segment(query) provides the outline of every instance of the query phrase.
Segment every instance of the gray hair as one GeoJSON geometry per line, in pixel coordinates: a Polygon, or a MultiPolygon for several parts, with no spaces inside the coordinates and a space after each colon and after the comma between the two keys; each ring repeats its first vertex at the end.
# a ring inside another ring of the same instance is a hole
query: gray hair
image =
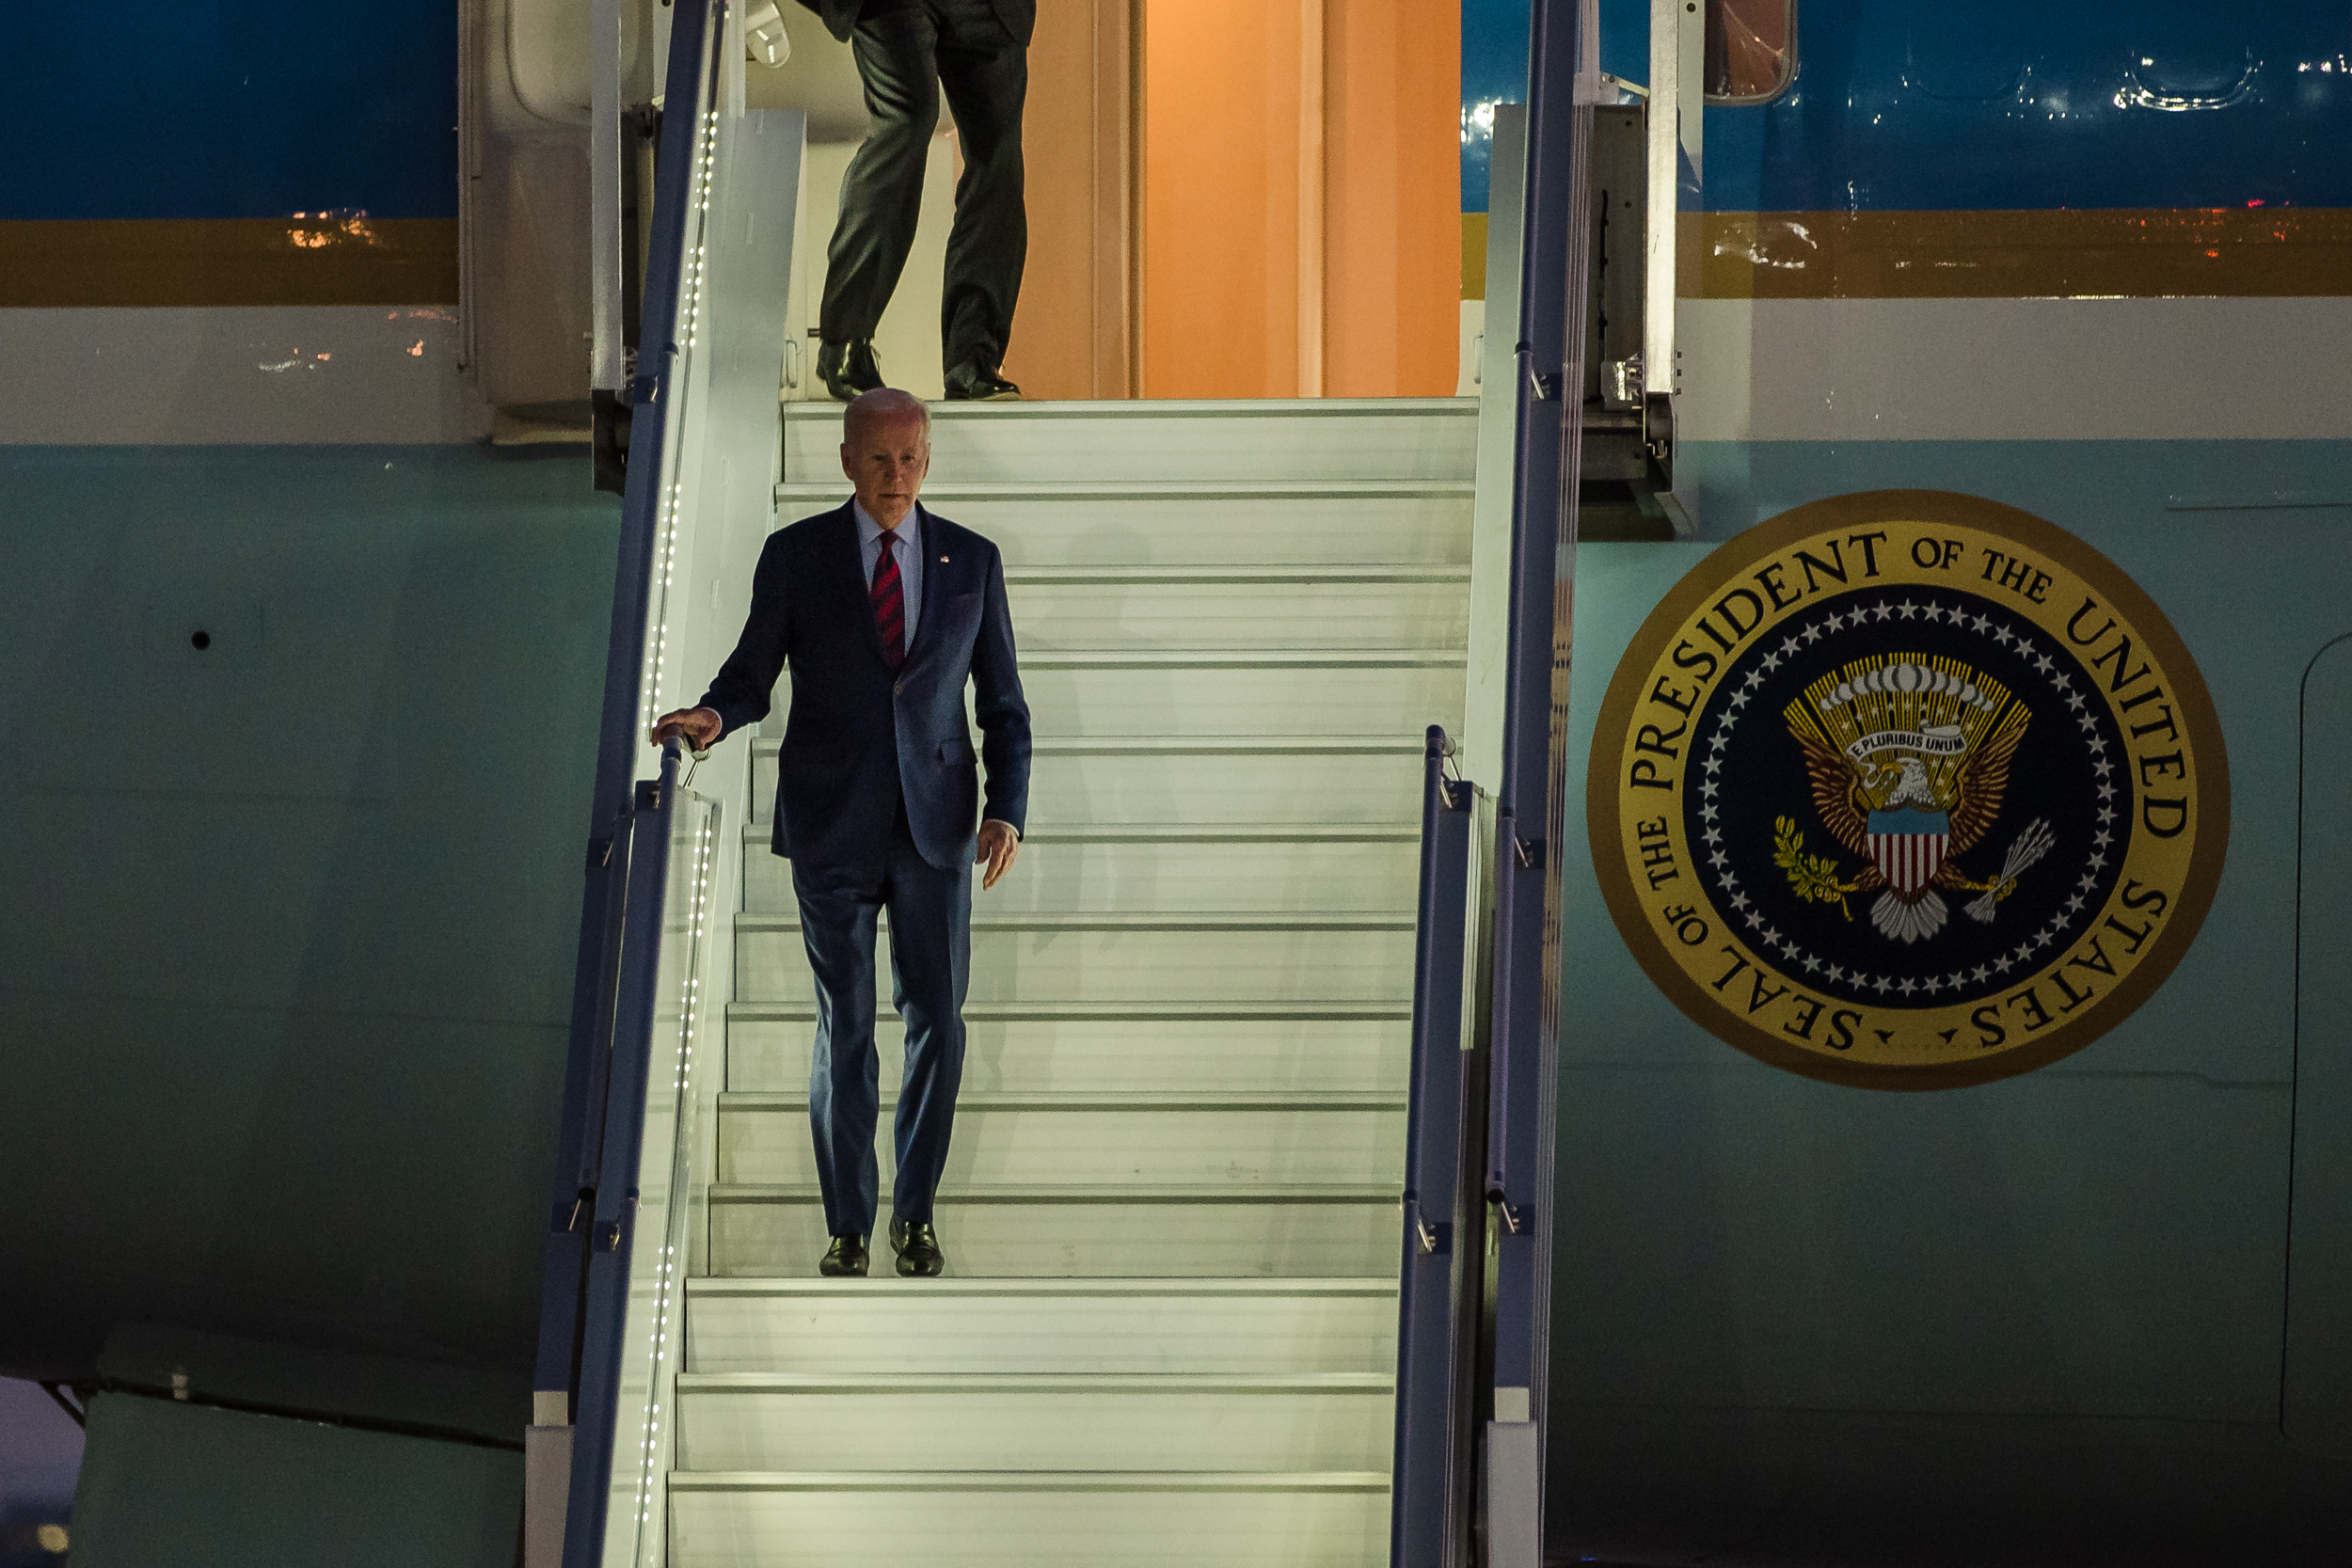
{"type": "Polygon", "coordinates": [[[911,415],[921,420],[924,439],[929,442],[930,413],[928,404],[921,399],[902,389],[885,387],[863,392],[849,403],[845,411],[844,443],[855,443],[863,427],[871,420],[898,419],[911,415]]]}

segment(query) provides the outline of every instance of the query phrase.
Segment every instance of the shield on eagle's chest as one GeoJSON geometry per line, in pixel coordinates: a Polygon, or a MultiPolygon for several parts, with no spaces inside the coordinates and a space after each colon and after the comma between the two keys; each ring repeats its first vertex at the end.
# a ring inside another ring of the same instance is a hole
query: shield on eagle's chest
{"type": "Polygon", "coordinates": [[[1874,861],[1889,886],[1904,898],[1912,898],[1930,885],[1943,861],[1949,835],[1948,814],[1909,809],[1868,814],[1867,843],[1874,861]]]}

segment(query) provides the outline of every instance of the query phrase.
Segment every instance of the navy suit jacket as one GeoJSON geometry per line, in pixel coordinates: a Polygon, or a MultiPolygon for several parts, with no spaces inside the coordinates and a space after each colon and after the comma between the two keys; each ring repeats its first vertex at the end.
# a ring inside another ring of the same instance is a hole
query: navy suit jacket
{"type": "Polygon", "coordinates": [[[1030,720],[1019,679],[1001,558],[993,543],[926,510],[922,514],[926,559],[914,640],[896,675],[883,657],[864,576],[854,513],[849,504],[776,531],[766,542],[755,575],[750,613],[740,639],[698,705],[717,711],[728,733],[766,717],[779,673],[788,664],[792,674],[790,708],[781,747],[773,851],[811,864],[866,864],[886,855],[901,798],[915,846],[927,862],[945,871],[972,863],[981,816],[1025,830],[1030,760],[1030,720]],[[986,773],[984,811],[964,703],[966,679],[973,685],[986,773]]]}

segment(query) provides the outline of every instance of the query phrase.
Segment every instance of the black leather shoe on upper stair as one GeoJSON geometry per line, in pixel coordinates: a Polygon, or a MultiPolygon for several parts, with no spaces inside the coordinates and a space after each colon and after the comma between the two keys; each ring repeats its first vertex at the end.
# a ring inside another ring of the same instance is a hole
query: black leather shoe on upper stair
{"type": "Polygon", "coordinates": [[[912,1277],[938,1276],[944,1271],[944,1256],[931,1222],[909,1222],[893,1217],[890,1228],[891,1243],[897,1255],[897,1269],[899,1275],[912,1277]]]}
{"type": "Polygon", "coordinates": [[[820,1274],[829,1277],[864,1277],[868,1272],[868,1249],[866,1238],[860,1235],[833,1236],[827,1251],[819,1263],[820,1274]]]}
{"type": "Polygon", "coordinates": [[[845,344],[820,341],[817,360],[817,375],[828,393],[836,400],[849,402],[861,393],[884,386],[872,342],[866,340],[845,344]]]}
{"type": "Polygon", "coordinates": [[[945,379],[946,397],[955,401],[980,401],[1019,400],[1023,396],[1020,388],[993,371],[966,365],[950,370],[945,379]]]}

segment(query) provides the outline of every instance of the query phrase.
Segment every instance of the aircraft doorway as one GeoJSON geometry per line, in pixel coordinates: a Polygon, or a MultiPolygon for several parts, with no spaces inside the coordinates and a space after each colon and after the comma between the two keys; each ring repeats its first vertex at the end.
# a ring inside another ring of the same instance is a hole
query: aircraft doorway
{"type": "Polygon", "coordinates": [[[1459,195],[1460,6],[1454,0],[1041,0],[1025,126],[1030,252],[1007,371],[1034,399],[1445,396],[1456,390],[1461,284],[1459,195]]]}

